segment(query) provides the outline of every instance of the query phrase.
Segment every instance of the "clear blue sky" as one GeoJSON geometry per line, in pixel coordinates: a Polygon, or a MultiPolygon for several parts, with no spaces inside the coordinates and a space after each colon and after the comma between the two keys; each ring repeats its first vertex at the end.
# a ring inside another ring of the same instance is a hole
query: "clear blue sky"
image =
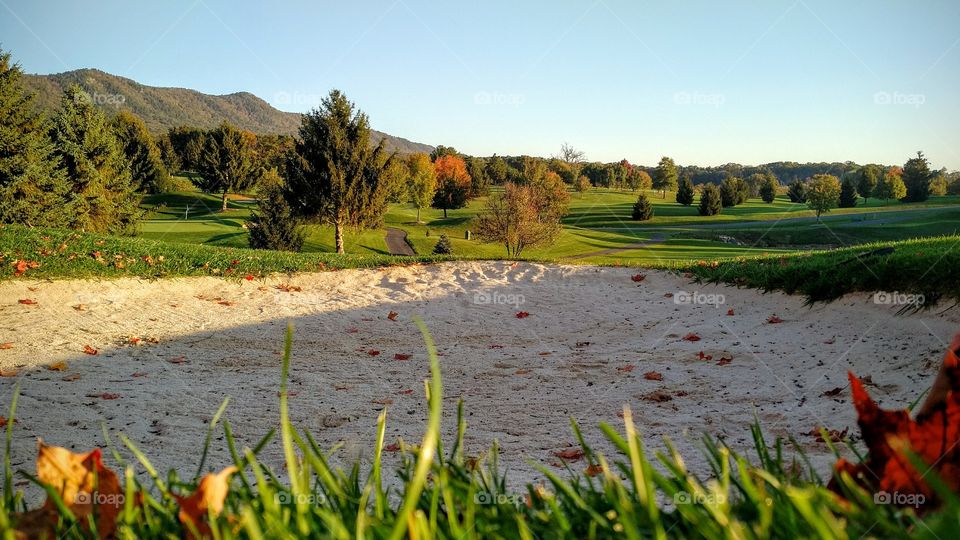
{"type": "Polygon", "coordinates": [[[10,50],[28,72],[44,74],[91,66],[150,85],[186,87],[217,94],[249,90],[284,110],[306,111],[333,87],[340,88],[368,114],[375,128],[420,142],[451,145],[469,154],[554,155],[564,140],[585,151],[589,159],[653,164],[662,155],[671,155],[681,164],[759,163],[779,160],[901,163],[922,148],[936,167],[960,168],[960,1],[888,1],[750,1],[648,2],[611,0],[439,2],[404,0],[332,2],[126,1],[66,1],[0,0],[0,47],[10,50]]]}

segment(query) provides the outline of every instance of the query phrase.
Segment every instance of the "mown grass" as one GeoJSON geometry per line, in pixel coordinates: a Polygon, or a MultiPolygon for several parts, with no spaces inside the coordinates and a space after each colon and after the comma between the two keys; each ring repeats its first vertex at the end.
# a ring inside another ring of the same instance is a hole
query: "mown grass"
{"type": "Polygon", "coordinates": [[[378,267],[441,261],[449,258],[437,256],[395,257],[384,255],[371,255],[320,253],[296,253],[164,242],[139,238],[122,238],[55,229],[37,229],[14,225],[0,226],[0,279],[16,278],[18,261],[36,262],[36,267],[28,267],[21,277],[39,279],[140,277],[151,278],[190,276],[218,276],[242,279],[248,276],[255,278],[270,274],[378,267]]]}
{"type": "MultiPolygon", "coordinates": [[[[458,407],[458,436],[448,447],[440,443],[442,388],[438,357],[424,328],[432,377],[424,385],[429,411],[425,432],[418,445],[404,445],[402,466],[395,472],[398,489],[385,488],[381,462],[388,418],[386,409],[379,417],[371,470],[363,475],[358,463],[344,470],[330,465],[331,452],[321,450],[309,432],[294,427],[287,418],[286,377],[290,359],[291,330],[287,335],[280,385],[280,437],[285,456],[285,471],[274,471],[258,460],[257,454],[276,434],[272,429],[255,448],[237,448],[226,412],[221,428],[238,471],[233,477],[222,515],[210,515],[212,538],[461,538],[709,538],[956,538],[960,530],[960,499],[931,480],[943,502],[939,508],[919,516],[917,509],[878,504],[873,494],[853,485],[846,476],[839,479],[844,498],[827,489],[800,454],[789,460],[783,440],[768,446],[757,425],[752,431],[757,455],[752,460],[707,437],[703,444],[712,471],[706,477],[687,470],[681,457],[666,440],[667,453],[649,453],[627,407],[622,428],[603,424],[599,428],[618,450],[609,457],[593,450],[575,423],[571,426],[584,452],[584,458],[568,465],[568,475],[541,468],[548,481],[547,485],[527,485],[524,493],[508,492],[506,477],[498,471],[495,445],[484,459],[467,456],[463,450],[463,402],[458,407]]],[[[177,518],[178,506],[172,494],[192,492],[198,484],[189,471],[170,471],[162,477],[132,442],[121,434],[119,438],[140,463],[127,463],[115,447],[113,457],[124,470],[126,501],[118,519],[117,538],[179,538],[186,533],[177,518]],[[138,465],[148,471],[149,480],[141,482],[134,473],[138,465]]],[[[18,512],[28,510],[22,492],[6,491],[0,502],[0,528],[12,539],[18,512]]],[[[56,528],[60,538],[85,538],[84,527],[65,514],[56,528]]],[[[15,401],[6,428],[5,486],[12,486],[10,447],[15,401]]],[[[224,406],[210,424],[213,433],[224,406]]],[[[47,486],[48,493],[56,494],[56,486],[47,486]]]]}
{"type": "Polygon", "coordinates": [[[960,301],[960,279],[957,272],[960,267],[960,236],[939,237],[895,242],[880,242],[821,252],[811,252],[714,261],[701,261],[685,265],[682,269],[702,281],[728,283],[767,291],[778,290],[791,294],[803,294],[812,302],[834,300],[848,293],[882,291],[923,295],[923,307],[930,307],[945,299],[960,301]]]}

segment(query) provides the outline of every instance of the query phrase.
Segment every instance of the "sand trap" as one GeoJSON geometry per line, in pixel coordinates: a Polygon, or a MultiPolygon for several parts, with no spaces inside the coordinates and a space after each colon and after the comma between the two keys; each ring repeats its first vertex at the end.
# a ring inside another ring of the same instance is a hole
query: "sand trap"
{"type": "MultiPolygon", "coordinates": [[[[468,262],[438,265],[300,275],[289,279],[237,282],[211,278],[0,283],[0,343],[13,342],[10,349],[0,350],[0,368],[17,371],[17,376],[0,378],[0,395],[5,408],[18,379],[22,387],[14,445],[14,468],[33,469],[36,439],[80,450],[103,444],[100,424],[135,441],[162,471],[174,466],[193,474],[209,419],[225,396],[232,398],[227,414],[241,445],[251,446],[278,421],[279,354],[287,320],[297,328],[291,372],[292,418],[327,447],[343,440],[340,459],[370,452],[379,411],[388,404],[388,441],[418,441],[426,418],[422,381],[429,373],[422,339],[411,318],[420,315],[429,326],[442,354],[445,400],[445,440],[452,441],[457,399],[466,401],[468,454],[478,455],[499,439],[503,466],[512,470],[511,483],[540,480],[530,461],[554,468],[559,460],[552,453],[575,443],[568,420],[575,417],[599,450],[612,454],[596,426],[601,422],[619,424],[623,404],[629,404],[648,443],[659,449],[661,436],[672,438],[693,470],[706,470],[699,440],[703,432],[723,437],[736,448],[751,449],[749,425],[757,415],[770,435],[797,437],[823,471],[831,461],[826,446],[805,433],[818,426],[857,432],[844,378],[848,369],[872,378],[871,389],[885,407],[906,406],[930,383],[947,341],[960,325],[958,310],[897,316],[894,308],[875,305],[867,295],[854,296],[808,309],[801,298],[726,287],[699,286],[669,272],[649,271],[643,283],[633,283],[631,269],[468,262]],[[725,305],[677,305],[667,293],[725,294],[725,305]],[[57,361],[67,361],[66,372],[44,369],[57,361]],[[300,292],[277,290],[279,282],[302,287],[300,292]],[[662,382],[644,378],[647,371],[662,373],[662,382]],[[96,356],[83,353],[84,344],[100,350],[96,356]],[[774,314],[783,319],[778,325],[766,322],[774,314]],[[733,358],[729,365],[716,365],[721,357],[733,358]],[[37,305],[19,304],[20,299],[36,299],[37,305]],[[714,356],[712,361],[698,359],[699,352],[714,356]],[[695,332],[701,341],[681,339],[695,332]]],[[[229,460],[221,436],[216,440],[208,466],[217,468],[229,460]]],[[[264,451],[264,462],[283,472],[279,443],[264,451]]]]}

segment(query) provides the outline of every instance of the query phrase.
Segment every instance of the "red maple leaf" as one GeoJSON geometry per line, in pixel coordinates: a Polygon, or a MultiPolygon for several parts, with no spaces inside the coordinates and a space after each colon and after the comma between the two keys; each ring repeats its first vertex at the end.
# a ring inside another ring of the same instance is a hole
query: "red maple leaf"
{"type": "MultiPolygon", "coordinates": [[[[960,492],[960,452],[956,451],[960,441],[960,333],[954,339],[945,355],[942,366],[924,402],[912,417],[908,410],[889,411],[881,409],[868,393],[862,380],[850,372],[848,378],[863,440],[868,450],[868,456],[862,463],[854,464],[841,458],[834,465],[836,476],[846,474],[857,484],[874,492],[878,496],[896,494],[893,504],[914,506],[920,512],[938,507],[940,500],[927,481],[934,473],[954,493],[960,492]],[[909,458],[911,453],[932,469],[918,471],[909,458]]],[[[840,494],[839,483],[836,477],[828,485],[840,494]]]]}

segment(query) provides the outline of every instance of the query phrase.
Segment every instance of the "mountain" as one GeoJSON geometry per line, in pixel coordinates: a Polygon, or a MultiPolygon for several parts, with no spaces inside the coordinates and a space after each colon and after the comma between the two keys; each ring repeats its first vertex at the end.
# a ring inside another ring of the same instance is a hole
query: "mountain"
{"type": "MultiPolygon", "coordinates": [[[[126,109],[141,117],[152,132],[158,134],[177,126],[212,128],[225,121],[244,129],[260,134],[270,133],[291,135],[296,133],[300,123],[300,114],[280,111],[252,93],[242,92],[224,95],[211,95],[188,89],[155,87],[143,85],[132,80],[93,69],[83,69],[56,74],[46,75],[28,75],[24,77],[27,87],[37,94],[37,103],[43,109],[51,111],[57,108],[64,91],[73,84],[79,84],[91,95],[95,103],[111,113],[126,109]]],[[[430,153],[435,147],[376,131],[371,134],[374,141],[384,138],[389,149],[404,153],[421,152],[430,153]]]]}

